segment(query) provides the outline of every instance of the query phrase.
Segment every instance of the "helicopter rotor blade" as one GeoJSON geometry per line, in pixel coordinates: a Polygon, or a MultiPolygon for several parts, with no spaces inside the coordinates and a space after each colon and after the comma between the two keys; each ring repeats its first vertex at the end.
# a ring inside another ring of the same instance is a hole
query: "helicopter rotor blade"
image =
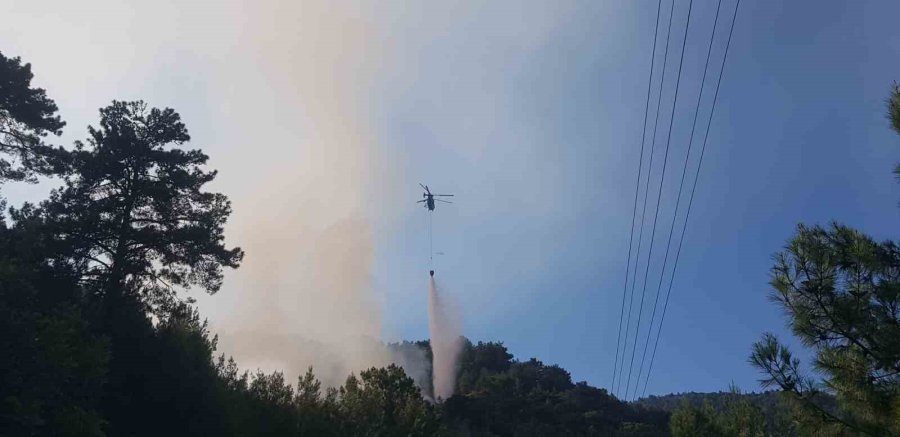
{"type": "Polygon", "coordinates": [[[420,200],[414,203],[421,203],[427,201],[423,199],[424,200],[420,200]]]}
{"type": "Polygon", "coordinates": [[[427,187],[421,183],[418,184],[422,187],[422,188],[427,190],[427,187]]]}
{"type": "Polygon", "coordinates": [[[443,196],[452,197],[455,195],[449,194],[433,194],[433,196],[443,196]]]}
{"type": "Polygon", "coordinates": [[[435,199],[435,201],[437,201],[445,203],[453,203],[453,202],[440,199],[435,199]]]}

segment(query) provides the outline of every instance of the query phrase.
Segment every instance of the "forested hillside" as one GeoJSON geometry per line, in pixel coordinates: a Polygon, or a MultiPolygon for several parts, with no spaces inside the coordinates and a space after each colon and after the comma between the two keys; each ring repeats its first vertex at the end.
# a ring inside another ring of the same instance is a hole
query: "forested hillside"
{"type": "Polygon", "coordinates": [[[747,400],[765,411],[773,411],[778,408],[781,401],[778,391],[769,391],[758,393],[737,393],[729,391],[706,393],[692,392],[672,394],[657,396],[653,395],[639,399],[637,403],[647,408],[669,412],[675,411],[686,403],[696,407],[701,407],[708,402],[715,410],[720,411],[724,409],[727,401],[736,397],[742,398],[747,400]]]}
{"type": "Polygon", "coordinates": [[[625,403],[608,394],[606,390],[593,387],[584,382],[573,383],[568,372],[556,365],[546,365],[538,360],[516,361],[501,343],[479,343],[475,345],[467,344],[463,351],[457,394],[442,405],[442,411],[452,429],[474,435],[664,435],[667,429],[668,413],[647,409],[640,405],[625,403]]]}
{"type": "MultiPolygon", "coordinates": [[[[678,416],[693,415],[704,417],[709,421],[732,422],[721,428],[732,426],[739,429],[754,429],[766,435],[776,436],[797,435],[791,424],[790,403],[780,391],[769,391],[758,393],[742,393],[735,388],[731,391],[704,393],[692,392],[659,396],[651,396],[638,400],[637,404],[652,410],[663,411],[678,416]],[[743,426],[738,422],[747,418],[752,418],[760,422],[756,428],[743,426]]],[[[830,409],[834,409],[833,398],[828,404],[830,409]]]]}

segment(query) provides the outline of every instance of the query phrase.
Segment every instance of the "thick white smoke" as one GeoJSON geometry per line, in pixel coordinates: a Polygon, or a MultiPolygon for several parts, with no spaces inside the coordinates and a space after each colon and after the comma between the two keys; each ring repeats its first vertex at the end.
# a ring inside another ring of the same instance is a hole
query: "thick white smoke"
{"type": "Polygon", "coordinates": [[[457,366],[460,353],[462,349],[461,326],[459,313],[456,308],[439,289],[433,277],[431,277],[429,291],[429,319],[430,339],[433,357],[432,364],[434,396],[435,400],[446,399],[453,395],[456,383],[457,366]]]}

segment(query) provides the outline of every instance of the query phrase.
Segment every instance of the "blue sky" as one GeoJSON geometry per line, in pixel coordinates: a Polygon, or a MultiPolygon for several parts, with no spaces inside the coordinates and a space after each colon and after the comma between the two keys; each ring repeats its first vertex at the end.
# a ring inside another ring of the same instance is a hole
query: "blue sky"
{"type": "MultiPolygon", "coordinates": [[[[211,9],[204,3],[157,2],[153,7],[95,0],[74,6],[59,2],[11,2],[0,6],[0,15],[17,18],[0,31],[0,51],[33,62],[37,82],[55,98],[68,125],[63,141],[79,138],[108,100],[140,98],[181,111],[194,139],[221,172],[214,186],[233,198],[235,211],[228,239],[248,249],[248,259],[218,295],[200,301],[227,345],[228,330],[248,319],[278,319],[266,328],[320,337],[336,336],[333,319],[350,319],[349,335],[366,331],[387,340],[427,337],[427,240],[424,211],[412,202],[420,197],[419,181],[456,196],[454,205],[440,205],[433,217],[437,278],[458,304],[469,339],[503,341],[517,357],[561,364],[577,379],[606,387],[612,375],[656,1],[460,2],[224,2],[211,9]],[[286,305],[293,311],[276,318],[271,311],[286,305]],[[329,275],[346,271],[346,282],[329,275]],[[335,245],[337,253],[316,247],[335,245]]],[[[900,5],[893,1],[742,1],[663,334],[648,393],[722,390],[732,382],[747,390],[757,389],[757,373],[746,362],[750,346],[765,330],[789,337],[780,311],[766,299],[771,258],[799,223],[845,222],[881,239],[895,237],[900,189],[889,171],[900,158],[900,139],[888,128],[883,107],[891,82],[900,79],[900,34],[894,31],[900,5]]],[[[694,0],[647,298],[655,291],[715,6],[714,0],[694,0]]],[[[677,0],[667,78],[673,80],[688,0],[677,0]]],[[[3,187],[13,202],[42,197],[49,185],[3,187]]],[[[673,87],[667,79],[659,129],[665,134],[673,87]]],[[[725,34],[718,34],[712,64],[720,59],[725,34]]],[[[735,2],[724,0],[722,27],[735,2]]],[[[658,160],[651,183],[658,183],[658,160]]],[[[663,0],[663,22],[670,3],[663,0]]]]}
{"type": "MultiPolygon", "coordinates": [[[[518,138],[487,152],[485,160],[467,161],[464,156],[432,146],[443,141],[421,126],[442,122],[446,107],[420,109],[416,92],[407,94],[412,109],[393,120],[392,140],[410,154],[411,172],[441,191],[457,193],[457,205],[440,205],[435,217],[436,249],[447,253],[436,260],[438,275],[465,302],[466,334],[473,339],[502,340],[521,359],[532,356],[567,367],[574,377],[607,387],[611,376],[622,290],[655,3],[607,4],[581,4],[557,31],[505,78],[511,132],[496,133],[502,138],[518,138]],[[555,186],[551,200],[544,199],[543,184],[555,186]],[[516,167],[532,156],[534,167],[516,167]]],[[[802,2],[743,2],[740,11],[666,323],[648,393],[724,390],[731,381],[748,390],[758,389],[756,372],[746,362],[751,344],[766,330],[788,336],[780,310],[766,300],[771,256],[789,238],[798,222],[826,224],[832,218],[887,239],[896,227],[898,189],[889,172],[897,154],[898,140],[884,119],[884,98],[899,69],[900,40],[888,18],[900,8],[889,2],[870,3],[864,8],[848,2],[818,2],[816,8],[802,2]]],[[[687,139],[715,3],[695,1],[661,210],[648,295],[654,291],[687,139]]],[[[382,249],[384,270],[413,288],[422,280],[418,271],[407,272],[422,256],[408,253],[424,224],[421,213],[411,216],[382,249]]],[[[408,321],[420,303],[410,300],[390,308],[388,320],[403,337],[414,337],[426,320],[408,321]]],[[[434,93],[443,79],[458,73],[438,59],[426,91],[434,93]]],[[[673,39],[680,42],[687,2],[678,1],[673,39]]],[[[433,48],[436,57],[460,42],[450,35],[433,48]]],[[[459,91],[446,86],[436,100],[453,99],[459,91]]],[[[722,15],[728,17],[735,3],[725,1],[722,15]]],[[[672,80],[663,95],[670,103],[672,80]]],[[[417,195],[415,184],[409,184],[409,197],[417,195]]],[[[674,79],[674,58],[667,77],[674,79]]]]}

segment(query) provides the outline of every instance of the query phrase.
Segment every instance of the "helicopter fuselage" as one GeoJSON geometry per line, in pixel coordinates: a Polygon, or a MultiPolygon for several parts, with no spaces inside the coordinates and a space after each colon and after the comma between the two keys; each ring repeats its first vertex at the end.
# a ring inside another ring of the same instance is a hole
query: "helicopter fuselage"
{"type": "Polygon", "coordinates": [[[422,195],[423,199],[415,203],[424,203],[424,207],[431,211],[435,211],[436,201],[439,201],[447,203],[453,203],[447,200],[439,199],[435,199],[435,196],[441,196],[452,197],[452,194],[434,194],[430,192],[429,187],[420,183],[419,185],[426,191],[422,195]]]}

